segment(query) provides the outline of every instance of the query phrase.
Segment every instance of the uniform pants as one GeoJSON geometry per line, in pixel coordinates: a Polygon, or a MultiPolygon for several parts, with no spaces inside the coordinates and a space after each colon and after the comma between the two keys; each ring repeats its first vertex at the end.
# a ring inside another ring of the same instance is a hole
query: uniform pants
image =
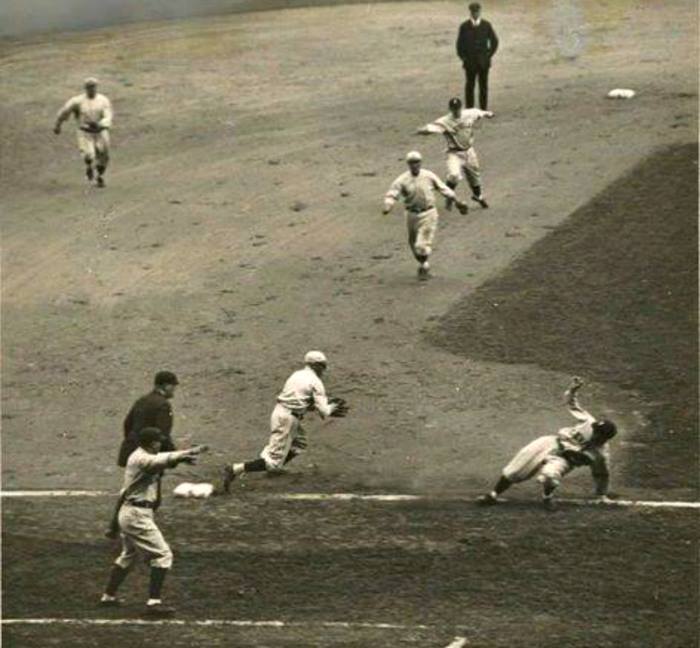
{"type": "Polygon", "coordinates": [[[563,477],[572,470],[572,466],[564,459],[557,454],[559,443],[556,435],[549,435],[539,437],[522,448],[505,467],[501,474],[512,483],[522,482],[537,476],[537,481],[541,483],[548,481],[558,485],[563,477]]]}
{"type": "Polygon", "coordinates": [[[121,534],[122,551],[114,563],[124,569],[128,569],[133,563],[139,550],[146,558],[152,567],[167,569],[171,568],[173,560],[173,553],[154,520],[154,510],[133,506],[125,502],[119,513],[119,522],[121,534]]]}
{"type": "Polygon", "coordinates": [[[466,177],[469,186],[473,189],[481,186],[481,177],[479,161],[473,146],[465,151],[448,151],[446,160],[447,168],[447,180],[451,185],[456,186],[462,178],[466,177]]]}
{"type": "Polygon", "coordinates": [[[105,129],[98,132],[88,132],[78,129],[77,134],[77,138],[79,149],[86,163],[91,163],[96,162],[97,166],[104,168],[108,166],[110,141],[109,131],[105,129]]]}
{"type": "Polygon", "coordinates": [[[477,66],[465,67],[466,82],[465,91],[465,103],[467,108],[473,108],[475,104],[474,98],[476,82],[478,78],[479,90],[479,102],[481,110],[487,110],[488,100],[488,83],[489,67],[477,66]]]}
{"type": "Polygon", "coordinates": [[[306,435],[299,418],[293,415],[290,410],[278,403],[272,413],[270,421],[271,434],[268,443],[262,451],[260,456],[265,462],[268,471],[277,471],[282,468],[289,453],[292,448],[298,455],[306,450],[307,444],[306,435]]]}
{"type": "Polygon", "coordinates": [[[409,244],[413,252],[416,257],[426,257],[430,256],[437,228],[438,220],[438,213],[436,208],[432,208],[418,213],[406,211],[409,244]]]}

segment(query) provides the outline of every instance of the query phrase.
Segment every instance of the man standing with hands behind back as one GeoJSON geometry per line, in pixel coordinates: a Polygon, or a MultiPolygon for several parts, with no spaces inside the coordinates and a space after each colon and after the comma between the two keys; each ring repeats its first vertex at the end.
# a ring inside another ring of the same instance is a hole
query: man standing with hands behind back
{"type": "Polygon", "coordinates": [[[474,97],[475,85],[478,77],[479,89],[479,103],[482,110],[488,110],[488,76],[492,57],[496,53],[499,42],[491,23],[481,18],[481,5],[477,2],[472,2],[469,6],[470,18],[461,24],[456,45],[457,53],[463,64],[466,77],[465,100],[467,110],[475,106],[474,97]]]}

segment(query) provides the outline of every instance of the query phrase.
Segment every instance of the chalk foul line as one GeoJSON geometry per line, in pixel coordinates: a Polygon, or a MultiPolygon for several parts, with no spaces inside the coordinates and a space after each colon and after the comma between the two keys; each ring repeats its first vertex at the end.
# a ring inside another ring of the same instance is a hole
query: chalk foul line
{"type": "MultiPolygon", "coordinates": [[[[332,493],[272,493],[266,494],[244,495],[246,499],[255,498],[284,501],[336,501],[340,502],[357,501],[382,502],[415,502],[422,501],[465,502],[469,503],[475,500],[471,497],[436,497],[425,495],[397,494],[332,493]]],[[[666,509],[700,509],[700,502],[688,501],[648,501],[620,499],[601,501],[594,499],[579,499],[561,498],[556,501],[566,504],[580,506],[657,508],[666,509]]],[[[87,497],[116,496],[116,494],[101,490],[73,490],[58,489],[54,490],[10,490],[0,491],[0,498],[17,498],[76,497],[87,497]]]]}
{"type": "Polygon", "coordinates": [[[405,631],[418,630],[435,630],[434,626],[423,625],[419,624],[414,625],[391,623],[384,623],[333,621],[301,622],[274,620],[202,619],[165,619],[153,620],[134,618],[111,619],[103,618],[4,618],[0,621],[1,625],[56,625],[79,626],[84,625],[107,626],[149,626],[153,625],[166,626],[234,627],[249,628],[267,628],[312,627],[333,629],[401,630],[405,631]]]}

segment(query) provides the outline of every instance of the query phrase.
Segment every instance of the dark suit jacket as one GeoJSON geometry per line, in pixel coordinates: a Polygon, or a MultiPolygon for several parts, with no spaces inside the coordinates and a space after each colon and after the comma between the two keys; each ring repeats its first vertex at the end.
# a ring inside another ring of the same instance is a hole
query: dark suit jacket
{"type": "Polygon", "coordinates": [[[138,446],[137,433],[145,427],[156,427],[165,435],[165,439],[160,450],[164,452],[175,450],[171,435],[173,420],[172,408],[168,399],[158,392],[154,391],[138,399],[131,408],[126,417],[123,424],[124,436],[119,450],[118,465],[124,468],[130,455],[138,446]]]}
{"type": "Polygon", "coordinates": [[[499,42],[493,27],[488,21],[482,19],[477,27],[469,19],[461,24],[456,45],[457,54],[463,62],[464,68],[489,68],[491,58],[497,50],[499,42]]]}

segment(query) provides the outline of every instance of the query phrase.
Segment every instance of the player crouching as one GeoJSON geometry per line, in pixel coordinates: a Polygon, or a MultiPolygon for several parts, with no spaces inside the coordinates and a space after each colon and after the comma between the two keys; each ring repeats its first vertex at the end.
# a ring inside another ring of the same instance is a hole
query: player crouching
{"type": "Polygon", "coordinates": [[[482,506],[493,505],[501,501],[497,498],[514,484],[528,480],[534,477],[543,485],[543,504],[547,510],[554,510],[553,496],[563,477],[577,467],[586,466],[590,468],[595,485],[597,497],[606,500],[609,486],[609,454],[607,444],[617,433],[616,425],[609,420],[597,419],[579,405],[576,394],[583,385],[583,381],[575,376],[565,394],[570,413],[582,423],[575,426],[560,429],[557,434],[539,437],[521,449],[505,467],[500,478],[491,492],[478,498],[477,503],[482,506]]]}

